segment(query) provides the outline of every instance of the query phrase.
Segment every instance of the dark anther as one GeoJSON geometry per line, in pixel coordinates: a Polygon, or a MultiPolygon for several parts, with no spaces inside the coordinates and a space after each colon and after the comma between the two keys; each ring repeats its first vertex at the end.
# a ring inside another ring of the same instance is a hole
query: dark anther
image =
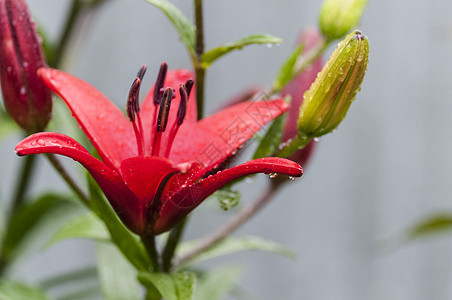
{"type": "Polygon", "coordinates": [[[190,95],[192,88],[194,85],[194,81],[191,79],[189,79],[185,84],[185,85],[187,92],[187,101],[188,99],[188,98],[190,95]]]}
{"type": "Polygon", "coordinates": [[[138,99],[141,82],[140,78],[136,77],[130,88],[127,101],[127,113],[130,121],[133,122],[135,121],[135,116],[137,115],[135,114],[139,112],[139,101],[138,99]]]}
{"type": "Polygon", "coordinates": [[[142,66],[139,71],[138,70],[137,77],[141,80],[143,80],[143,78],[147,70],[147,69],[146,65],[142,65],[142,66]]]}
{"type": "Polygon", "coordinates": [[[161,99],[160,88],[161,90],[164,86],[166,75],[168,67],[167,62],[166,64],[165,62],[161,64],[159,72],[157,79],[155,83],[154,90],[154,105],[158,105],[160,103],[161,99]]]}
{"type": "Polygon", "coordinates": [[[177,114],[177,126],[180,126],[183,122],[184,121],[187,109],[188,93],[187,89],[185,85],[181,84],[179,89],[180,97],[181,97],[180,102],[179,108],[177,114]]]}
{"type": "Polygon", "coordinates": [[[164,132],[166,129],[167,124],[172,100],[174,97],[173,89],[171,88],[166,88],[166,89],[163,94],[163,97],[161,98],[160,107],[157,120],[157,126],[156,131],[159,132],[164,132]]]}

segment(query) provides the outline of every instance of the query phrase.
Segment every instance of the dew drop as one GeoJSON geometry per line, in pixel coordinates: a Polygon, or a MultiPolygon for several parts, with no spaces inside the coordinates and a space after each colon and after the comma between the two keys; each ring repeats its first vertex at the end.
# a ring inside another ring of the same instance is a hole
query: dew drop
{"type": "Polygon", "coordinates": [[[291,176],[287,177],[290,179],[288,180],[294,181],[295,179],[295,177],[291,176]]]}
{"type": "Polygon", "coordinates": [[[44,140],[42,139],[38,139],[37,142],[37,144],[41,146],[45,146],[46,144],[44,140]]]}
{"type": "Polygon", "coordinates": [[[273,179],[277,177],[279,175],[276,173],[270,173],[269,176],[272,180],[273,179]]]}
{"type": "Polygon", "coordinates": [[[319,137],[315,137],[313,140],[316,142],[320,141],[320,138],[319,137]]]}
{"type": "Polygon", "coordinates": [[[24,87],[23,85],[20,89],[20,93],[21,95],[25,95],[26,91],[25,85],[24,87]]]}

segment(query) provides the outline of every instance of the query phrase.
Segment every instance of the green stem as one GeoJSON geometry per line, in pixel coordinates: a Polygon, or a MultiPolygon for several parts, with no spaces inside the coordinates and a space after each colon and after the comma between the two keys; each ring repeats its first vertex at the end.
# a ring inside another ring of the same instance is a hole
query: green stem
{"type": "Polygon", "coordinates": [[[187,218],[185,218],[175,226],[171,231],[168,240],[162,253],[162,265],[163,271],[168,272],[171,270],[172,264],[172,260],[174,256],[175,251],[182,237],[185,226],[187,222],[187,218]]]}
{"type": "Polygon", "coordinates": [[[203,13],[203,0],[194,0],[194,14],[196,29],[196,45],[195,43],[196,61],[194,67],[195,68],[196,82],[196,94],[197,104],[198,120],[202,119],[204,112],[204,94],[205,76],[206,70],[202,63],[202,56],[204,52],[204,36],[203,13]]]}
{"type": "Polygon", "coordinates": [[[203,238],[197,243],[197,247],[189,252],[175,259],[174,266],[181,266],[208,250],[212,248],[231,234],[247,221],[249,220],[268,203],[269,203],[277,191],[279,186],[274,184],[270,183],[266,191],[254,202],[248,206],[245,207],[228,222],[216,231],[209,235],[203,238]]]}
{"type": "Polygon", "coordinates": [[[76,182],[69,174],[61,163],[58,159],[54,154],[46,154],[46,156],[51,164],[60,175],[67,184],[80,199],[83,203],[89,207],[89,196],[80,188],[76,182]]]}
{"type": "Polygon", "coordinates": [[[22,167],[18,177],[11,208],[10,216],[13,216],[19,207],[23,204],[28,188],[30,182],[33,176],[36,159],[36,155],[28,155],[22,163],[22,167]]]}
{"type": "MultiPolygon", "coordinates": [[[[6,219],[7,228],[8,227],[13,217],[21,206],[22,206],[25,200],[29,185],[33,176],[34,171],[36,164],[36,155],[30,155],[23,160],[21,170],[18,175],[17,180],[14,196],[12,200],[10,211],[6,219]]],[[[9,265],[9,260],[3,255],[4,254],[0,246],[0,276],[5,272],[9,265]]]]}
{"type": "Polygon", "coordinates": [[[311,139],[305,136],[298,136],[292,140],[287,146],[283,148],[278,152],[274,154],[275,156],[282,157],[287,157],[294,153],[296,151],[303,148],[308,144],[311,139]]]}
{"type": "Polygon", "coordinates": [[[153,272],[159,272],[160,268],[159,255],[157,250],[156,243],[155,235],[148,233],[143,233],[145,234],[141,235],[141,240],[143,243],[147,252],[152,263],[153,272]]]}
{"type": "Polygon", "coordinates": [[[56,67],[60,65],[62,60],[64,57],[69,42],[72,36],[79,18],[84,8],[83,1],[79,0],[73,0],[67,14],[66,20],[58,41],[56,50],[54,53],[54,55],[49,63],[51,66],[56,67]]]}
{"type": "Polygon", "coordinates": [[[294,78],[295,78],[305,71],[314,61],[316,59],[322,54],[331,43],[334,40],[326,39],[321,39],[316,45],[309,50],[306,54],[301,56],[300,58],[297,62],[295,66],[294,78]]]}

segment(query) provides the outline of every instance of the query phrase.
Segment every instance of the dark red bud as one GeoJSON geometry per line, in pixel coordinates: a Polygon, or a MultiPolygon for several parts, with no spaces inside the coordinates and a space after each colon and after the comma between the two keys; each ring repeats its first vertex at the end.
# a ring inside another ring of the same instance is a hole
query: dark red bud
{"type": "Polygon", "coordinates": [[[3,97],[6,109],[16,122],[24,129],[29,132],[43,131],[51,117],[52,103],[51,92],[43,83],[37,75],[37,70],[46,65],[41,44],[36,31],[35,25],[32,21],[26,4],[24,0],[0,0],[0,77],[3,97]]]}
{"type": "MultiPolygon", "coordinates": [[[[303,101],[303,95],[306,90],[308,90],[311,85],[322,68],[322,58],[317,58],[312,64],[312,65],[296,78],[291,81],[287,86],[282,89],[281,94],[283,96],[290,95],[292,99],[290,108],[288,110],[286,122],[282,138],[283,142],[287,141],[295,137],[298,133],[297,124],[300,108],[303,101]]],[[[305,45],[304,52],[308,51],[317,44],[321,37],[320,33],[315,29],[306,29],[301,35],[298,42],[305,45]]],[[[311,141],[306,147],[293,153],[289,158],[301,164],[305,167],[310,158],[312,153],[315,148],[315,142],[311,141]]]]}

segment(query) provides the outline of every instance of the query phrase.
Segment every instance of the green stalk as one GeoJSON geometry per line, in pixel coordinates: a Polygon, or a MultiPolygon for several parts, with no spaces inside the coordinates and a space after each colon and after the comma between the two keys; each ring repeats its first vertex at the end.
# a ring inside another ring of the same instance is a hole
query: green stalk
{"type": "Polygon", "coordinates": [[[29,155],[22,161],[22,165],[20,173],[18,174],[16,186],[12,203],[11,211],[10,212],[10,216],[14,215],[18,208],[24,203],[29,184],[31,182],[34,172],[36,160],[36,155],[29,155]]]}
{"type": "Polygon", "coordinates": [[[179,243],[182,237],[183,233],[187,220],[187,218],[185,218],[175,226],[171,231],[168,240],[162,253],[162,265],[163,271],[168,272],[171,270],[172,264],[172,260],[174,256],[177,246],[179,243]]]}
{"type": "Polygon", "coordinates": [[[155,235],[148,233],[144,233],[140,238],[145,247],[146,250],[152,263],[153,272],[158,272],[160,271],[160,267],[159,256],[157,249],[155,235]]]}
{"type": "Polygon", "coordinates": [[[69,42],[74,32],[76,25],[81,14],[84,8],[83,1],[79,0],[73,0],[70,8],[68,11],[65,23],[59,39],[57,43],[56,52],[55,50],[54,55],[49,62],[50,66],[56,67],[60,65],[65,54],[69,42]]]}
{"type": "Polygon", "coordinates": [[[195,43],[196,61],[194,67],[195,68],[196,82],[196,96],[197,102],[198,120],[202,118],[204,113],[204,95],[205,73],[205,69],[202,63],[202,56],[204,52],[204,36],[203,13],[203,0],[194,0],[194,14],[196,29],[196,45],[195,43]]]}

